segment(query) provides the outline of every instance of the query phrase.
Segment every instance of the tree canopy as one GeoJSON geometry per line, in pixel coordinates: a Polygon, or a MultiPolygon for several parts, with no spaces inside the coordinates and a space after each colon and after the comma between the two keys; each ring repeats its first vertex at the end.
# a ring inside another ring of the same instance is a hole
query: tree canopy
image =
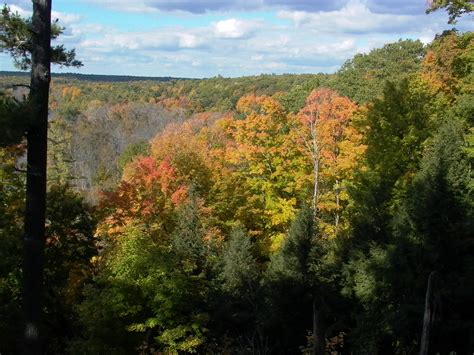
{"type": "MultiPolygon", "coordinates": [[[[45,214],[44,293],[42,329],[45,353],[184,354],[296,354],[359,353],[363,354],[472,353],[474,335],[472,301],[474,297],[473,182],[474,141],[473,34],[453,30],[438,34],[430,44],[404,39],[353,57],[335,74],[263,76],[226,79],[221,77],[199,80],[113,83],[52,78],[47,120],[41,126],[49,131],[45,214]]],[[[0,78],[4,91],[0,97],[0,227],[0,317],[0,353],[14,353],[22,332],[20,305],[25,301],[21,288],[21,242],[27,179],[35,174],[26,173],[24,132],[36,127],[28,120],[34,109],[13,84],[27,85],[24,78],[0,78]]],[[[32,62],[27,38],[31,22],[3,8],[1,46],[26,68],[32,62]],[[7,41],[14,32],[22,36],[7,41]]],[[[56,62],[74,65],[74,52],[59,49],[67,54],[56,62]]],[[[53,40],[63,31],[56,22],[53,26],[53,40]]]]}

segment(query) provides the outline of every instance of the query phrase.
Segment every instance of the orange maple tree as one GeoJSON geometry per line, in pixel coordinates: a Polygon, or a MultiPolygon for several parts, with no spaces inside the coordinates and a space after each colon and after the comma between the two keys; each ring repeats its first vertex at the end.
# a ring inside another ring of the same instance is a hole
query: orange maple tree
{"type": "Polygon", "coordinates": [[[312,205],[315,217],[331,216],[331,222],[326,226],[333,230],[327,232],[332,235],[338,229],[344,200],[347,200],[347,195],[344,190],[345,181],[349,179],[357,163],[365,148],[361,143],[362,136],[351,122],[358,107],[351,100],[330,89],[320,88],[311,92],[306,101],[306,105],[301,109],[296,118],[301,125],[299,137],[301,148],[312,166],[311,179],[313,183],[312,194],[312,205]]]}
{"type": "Polygon", "coordinates": [[[170,222],[174,208],[182,203],[187,198],[187,186],[177,182],[175,170],[166,158],[158,163],[153,157],[139,157],[125,167],[123,178],[116,190],[109,192],[103,192],[101,206],[106,215],[99,227],[99,232],[104,232],[109,236],[120,234],[124,228],[131,224],[138,223],[146,225],[153,231],[159,231],[170,222]]]}

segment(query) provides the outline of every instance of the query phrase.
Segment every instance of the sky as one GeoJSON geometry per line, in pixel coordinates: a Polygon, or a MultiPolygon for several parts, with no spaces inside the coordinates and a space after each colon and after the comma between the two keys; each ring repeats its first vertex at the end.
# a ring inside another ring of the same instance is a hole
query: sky
{"type": "MultiPolygon", "coordinates": [[[[373,49],[401,39],[418,39],[428,44],[436,34],[453,27],[447,24],[448,16],[443,10],[426,15],[427,0],[67,0],[53,0],[53,16],[66,29],[58,41],[68,48],[76,48],[77,58],[85,64],[81,69],[55,67],[52,71],[97,74],[149,76],[164,76],[198,78],[218,76],[231,77],[275,73],[332,73],[356,53],[366,53],[373,49]]],[[[31,0],[7,0],[5,4],[25,17],[31,15],[31,0]]],[[[455,26],[462,31],[473,30],[473,17],[466,14],[455,26]]],[[[0,52],[0,70],[15,70],[11,58],[0,52]]]]}

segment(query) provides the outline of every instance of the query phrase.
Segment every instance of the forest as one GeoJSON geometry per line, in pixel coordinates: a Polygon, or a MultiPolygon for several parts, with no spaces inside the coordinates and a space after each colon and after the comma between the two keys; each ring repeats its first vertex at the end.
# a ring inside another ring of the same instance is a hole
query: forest
{"type": "MultiPolygon", "coordinates": [[[[59,77],[53,76],[49,93],[47,166],[41,330],[43,354],[469,354],[474,352],[474,185],[472,165],[474,160],[474,33],[452,30],[438,34],[430,44],[409,39],[393,42],[347,60],[335,74],[294,74],[184,80],[172,78],[153,80],[59,77]]],[[[32,111],[27,102],[29,76],[11,75],[0,76],[0,320],[0,354],[17,354],[23,330],[23,244],[27,173],[25,121],[32,111]]]]}

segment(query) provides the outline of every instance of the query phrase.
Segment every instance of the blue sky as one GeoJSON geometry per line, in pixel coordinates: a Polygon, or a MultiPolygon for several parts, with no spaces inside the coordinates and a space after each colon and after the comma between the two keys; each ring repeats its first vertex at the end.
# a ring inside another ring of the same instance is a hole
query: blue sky
{"type": "MultiPolygon", "coordinates": [[[[402,38],[419,39],[427,44],[436,34],[452,27],[447,24],[447,15],[442,11],[426,15],[427,0],[182,0],[53,0],[53,15],[67,29],[60,40],[69,48],[76,48],[77,56],[85,64],[82,69],[55,68],[55,71],[76,71],[82,73],[157,76],[192,77],[201,78],[219,75],[232,77],[265,73],[301,73],[334,72],[345,61],[357,53],[364,52],[402,38]]],[[[27,0],[6,0],[7,5],[24,16],[31,14],[31,2],[27,0]]],[[[8,55],[0,54],[0,69],[5,70],[15,70],[8,55]]],[[[456,27],[461,30],[472,30],[472,17],[467,16],[459,21],[456,27]]]]}

